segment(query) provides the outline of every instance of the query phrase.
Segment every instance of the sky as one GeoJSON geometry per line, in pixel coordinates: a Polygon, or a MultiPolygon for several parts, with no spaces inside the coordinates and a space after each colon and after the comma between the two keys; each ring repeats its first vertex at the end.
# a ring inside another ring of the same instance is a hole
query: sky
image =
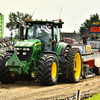
{"type": "Polygon", "coordinates": [[[6,36],[10,36],[10,32],[9,29],[6,28],[6,23],[9,22],[8,16],[10,12],[17,12],[17,11],[30,14],[31,16],[34,11],[34,15],[33,17],[34,21],[35,19],[42,20],[40,19],[46,20],[46,19],[50,20],[54,20],[59,19],[59,14],[60,16],[60,17],[64,23],[63,27],[61,31],[64,32],[74,32],[74,31],[78,32],[81,25],[85,20],[90,18],[90,15],[98,13],[100,16],[100,0],[0,0],[0,11],[4,16],[4,37],[6,36]],[[60,12],[61,10],[61,14],[60,12]]]}

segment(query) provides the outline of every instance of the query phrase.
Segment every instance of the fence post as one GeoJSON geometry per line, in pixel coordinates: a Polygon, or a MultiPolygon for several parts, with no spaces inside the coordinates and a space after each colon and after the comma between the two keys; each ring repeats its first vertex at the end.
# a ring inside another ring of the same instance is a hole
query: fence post
{"type": "Polygon", "coordinates": [[[76,94],[76,100],[80,100],[81,95],[81,91],[79,89],[76,94]]]}

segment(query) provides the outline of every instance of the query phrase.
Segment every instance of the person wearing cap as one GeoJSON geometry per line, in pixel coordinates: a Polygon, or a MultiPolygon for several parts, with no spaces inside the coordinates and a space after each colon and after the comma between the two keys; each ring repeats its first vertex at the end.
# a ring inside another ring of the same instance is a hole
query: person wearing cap
{"type": "Polygon", "coordinates": [[[93,39],[98,39],[98,35],[97,37],[95,33],[93,33],[92,39],[95,40],[93,39]]]}
{"type": "Polygon", "coordinates": [[[82,44],[87,44],[87,42],[88,36],[87,38],[86,33],[84,33],[82,39],[82,44]]]}

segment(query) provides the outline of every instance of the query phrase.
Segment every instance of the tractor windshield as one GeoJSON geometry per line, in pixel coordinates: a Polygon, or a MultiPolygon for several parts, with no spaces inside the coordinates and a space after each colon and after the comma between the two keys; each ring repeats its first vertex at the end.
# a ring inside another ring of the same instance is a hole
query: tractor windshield
{"type": "Polygon", "coordinates": [[[27,39],[41,38],[46,37],[51,37],[51,29],[50,29],[45,25],[37,24],[35,24],[29,28],[28,31],[27,39]]]}

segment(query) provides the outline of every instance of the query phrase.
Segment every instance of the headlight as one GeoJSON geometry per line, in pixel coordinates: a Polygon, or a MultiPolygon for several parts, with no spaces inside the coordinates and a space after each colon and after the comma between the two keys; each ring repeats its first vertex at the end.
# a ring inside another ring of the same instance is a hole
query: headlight
{"type": "Polygon", "coordinates": [[[19,48],[16,49],[19,50],[19,48]]]}
{"type": "Polygon", "coordinates": [[[14,50],[17,50],[17,48],[14,48],[14,50]]]}
{"type": "Polygon", "coordinates": [[[27,48],[27,52],[28,51],[31,49],[27,48]]]}
{"type": "Polygon", "coordinates": [[[23,55],[26,55],[28,53],[24,52],[23,51],[23,55]]]}
{"type": "Polygon", "coordinates": [[[23,51],[26,51],[28,49],[24,48],[23,47],[23,51]]]}
{"type": "Polygon", "coordinates": [[[17,55],[19,55],[19,52],[17,52],[17,55]]]}

